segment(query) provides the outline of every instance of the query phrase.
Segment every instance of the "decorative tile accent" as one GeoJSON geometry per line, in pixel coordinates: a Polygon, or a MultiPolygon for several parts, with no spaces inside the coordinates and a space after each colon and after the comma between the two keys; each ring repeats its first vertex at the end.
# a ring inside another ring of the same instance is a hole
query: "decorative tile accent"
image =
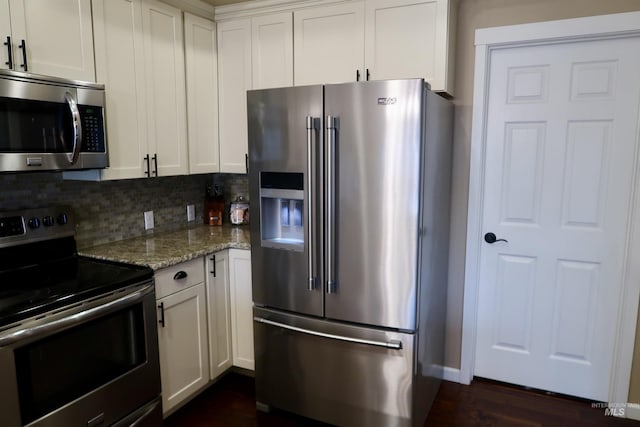
{"type": "Polygon", "coordinates": [[[77,219],[76,238],[79,248],[160,232],[176,230],[187,226],[186,215],[186,204],[194,204],[196,208],[196,223],[202,223],[201,216],[203,212],[206,186],[215,179],[223,185],[226,200],[231,200],[232,191],[248,193],[247,177],[242,175],[210,174],[98,182],[64,181],[60,172],[44,172],[39,173],[0,174],[0,211],[61,205],[70,205],[73,209],[77,219]],[[144,228],[143,211],[153,210],[155,227],[153,232],[146,232],[144,228]]]}

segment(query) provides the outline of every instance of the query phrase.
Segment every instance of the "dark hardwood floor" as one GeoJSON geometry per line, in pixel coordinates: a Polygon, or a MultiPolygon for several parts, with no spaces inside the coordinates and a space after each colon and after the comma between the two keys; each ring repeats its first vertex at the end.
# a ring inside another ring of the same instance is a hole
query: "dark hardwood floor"
{"type": "MultiPolygon", "coordinates": [[[[484,380],[476,380],[469,386],[444,381],[424,427],[483,426],[586,426],[640,426],[639,422],[607,416],[602,408],[593,408],[590,402],[529,390],[484,380]]],[[[165,427],[299,427],[306,426],[320,427],[326,425],[293,414],[277,411],[266,414],[256,410],[253,378],[231,372],[208,388],[186,405],[165,420],[165,427]]]]}

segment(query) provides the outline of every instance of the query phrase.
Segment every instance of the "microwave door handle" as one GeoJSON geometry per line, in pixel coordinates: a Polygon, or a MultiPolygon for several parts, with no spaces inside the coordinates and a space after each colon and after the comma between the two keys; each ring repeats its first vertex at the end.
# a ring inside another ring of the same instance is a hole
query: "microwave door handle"
{"type": "Polygon", "coordinates": [[[73,146],[72,153],[68,154],[68,159],[70,164],[75,165],[79,157],[82,141],[82,128],[79,110],[76,100],[70,92],[65,92],[65,99],[68,105],[71,112],[72,117],[73,139],[73,146]]]}

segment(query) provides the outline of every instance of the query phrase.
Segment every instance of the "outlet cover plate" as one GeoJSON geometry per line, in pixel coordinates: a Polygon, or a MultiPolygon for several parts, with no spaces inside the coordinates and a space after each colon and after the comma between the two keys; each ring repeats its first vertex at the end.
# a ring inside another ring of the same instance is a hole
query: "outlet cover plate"
{"type": "Polygon", "coordinates": [[[154,228],[154,220],[153,211],[145,211],[144,214],[144,218],[145,230],[149,230],[154,228]]]}
{"type": "Polygon", "coordinates": [[[195,221],[195,205],[191,204],[189,205],[187,205],[187,221],[190,222],[195,221]]]}

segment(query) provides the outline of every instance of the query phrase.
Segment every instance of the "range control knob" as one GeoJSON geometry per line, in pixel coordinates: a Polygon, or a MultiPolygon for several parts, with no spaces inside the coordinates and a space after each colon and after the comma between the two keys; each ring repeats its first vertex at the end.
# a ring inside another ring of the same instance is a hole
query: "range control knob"
{"type": "Polygon", "coordinates": [[[28,220],[27,224],[30,229],[38,229],[40,226],[40,219],[36,217],[33,217],[28,220]]]}
{"type": "Polygon", "coordinates": [[[46,216],[42,218],[42,222],[45,227],[49,227],[54,225],[54,218],[51,216],[46,216]]]}
{"type": "Polygon", "coordinates": [[[68,216],[66,213],[62,213],[58,215],[57,220],[58,224],[62,225],[66,225],[68,222],[68,216]]]}

